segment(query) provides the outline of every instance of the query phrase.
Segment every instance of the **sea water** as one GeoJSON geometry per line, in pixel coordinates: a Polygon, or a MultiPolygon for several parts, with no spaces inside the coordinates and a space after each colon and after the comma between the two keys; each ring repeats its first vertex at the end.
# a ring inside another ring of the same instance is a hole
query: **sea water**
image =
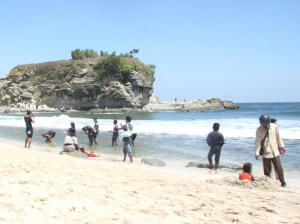
{"type": "MultiPolygon", "coordinates": [[[[64,138],[63,132],[69,128],[70,122],[75,122],[76,126],[79,143],[88,146],[88,139],[81,129],[85,125],[93,126],[93,122],[92,118],[97,118],[100,125],[100,134],[98,137],[99,144],[91,149],[97,152],[118,155],[122,156],[122,142],[120,136],[118,141],[119,145],[116,149],[111,146],[111,138],[112,134],[108,131],[113,129],[113,120],[116,119],[119,125],[125,124],[125,116],[129,115],[133,118],[132,123],[137,134],[137,138],[135,142],[134,157],[153,157],[163,159],[168,165],[168,161],[176,161],[182,166],[190,161],[203,163],[207,163],[207,155],[209,148],[206,143],[206,136],[212,129],[212,123],[217,122],[221,123],[220,132],[225,136],[225,144],[222,149],[220,163],[223,165],[231,165],[240,166],[246,162],[251,162],[255,168],[261,170],[262,162],[255,160],[253,150],[254,152],[255,131],[259,125],[258,119],[261,114],[265,113],[269,114],[272,118],[276,118],[279,129],[287,149],[287,153],[281,157],[283,165],[286,175],[292,178],[300,178],[300,103],[240,103],[240,110],[223,110],[200,112],[150,112],[106,113],[36,113],[35,123],[33,124],[34,130],[33,145],[45,145],[44,140],[41,135],[49,130],[56,131],[53,147],[55,152],[59,151],[62,147],[64,138]]],[[[25,130],[24,113],[18,114],[0,114],[0,140],[11,140],[20,142],[24,142],[25,136],[25,130]]]]}

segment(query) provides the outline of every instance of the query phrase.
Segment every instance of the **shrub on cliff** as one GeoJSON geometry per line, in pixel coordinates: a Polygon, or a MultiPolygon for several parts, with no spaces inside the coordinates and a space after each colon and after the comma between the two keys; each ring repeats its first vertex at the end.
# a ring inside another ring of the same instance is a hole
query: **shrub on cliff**
{"type": "Polygon", "coordinates": [[[136,71],[142,73],[146,79],[153,81],[154,81],[154,74],[155,66],[153,65],[147,65],[136,59],[128,59],[123,55],[125,54],[118,55],[114,52],[111,54],[102,54],[103,56],[102,60],[98,63],[96,64],[94,68],[98,74],[98,81],[101,82],[105,79],[122,81],[120,82],[124,83],[128,82],[129,76],[133,71],[136,71]]]}
{"type": "Polygon", "coordinates": [[[73,60],[77,60],[87,58],[94,58],[99,56],[97,52],[92,49],[81,50],[79,49],[75,49],[75,50],[71,52],[71,56],[73,60]]]}

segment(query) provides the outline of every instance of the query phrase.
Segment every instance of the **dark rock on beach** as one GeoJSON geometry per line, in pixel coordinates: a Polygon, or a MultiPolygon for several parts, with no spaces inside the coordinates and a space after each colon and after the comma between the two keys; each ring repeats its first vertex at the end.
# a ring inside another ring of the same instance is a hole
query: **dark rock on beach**
{"type": "Polygon", "coordinates": [[[152,166],[162,167],[166,166],[166,163],[163,161],[159,159],[153,158],[143,158],[142,160],[141,158],[141,163],[142,163],[152,166]]]}
{"type": "MultiPolygon", "coordinates": [[[[190,167],[203,168],[207,168],[208,170],[209,166],[208,164],[204,164],[195,162],[190,162],[184,167],[190,167]]],[[[218,167],[221,169],[230,169],[238,171],[242,170],[242,167],[232,166],[222,166],[222,165],[218,167]]]]}

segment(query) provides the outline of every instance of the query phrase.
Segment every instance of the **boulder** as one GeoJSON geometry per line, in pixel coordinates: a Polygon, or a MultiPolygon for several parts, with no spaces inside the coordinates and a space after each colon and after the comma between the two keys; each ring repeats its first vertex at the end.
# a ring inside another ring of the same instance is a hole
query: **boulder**
{"type": "Polygon", "coordinates": [[[166,166],[166,163],[163,161],[159,159],[153,158],[143,158],[142,160],[141,158],[141,163],[143,163],[151,166],[162,167],[166,166]]]}
{"type": "MultiPolygon", "coordinates": [[[[204,164],[195,162],[190,162],[184,167],[190,167],[203,168],[207,168],[208,170],[209,166],[208,164],[204,164]]],[[[225,166],[221,165],[220,167],[219,165],[219,169],[230,169],[238,171],[242,170],[242,167],[234,166],[225,166]]]]}

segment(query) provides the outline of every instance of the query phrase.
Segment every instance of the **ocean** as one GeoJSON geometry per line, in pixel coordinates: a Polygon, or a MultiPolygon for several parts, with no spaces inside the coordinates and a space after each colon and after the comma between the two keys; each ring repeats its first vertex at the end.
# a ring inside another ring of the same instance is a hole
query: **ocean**
{"type": "MultiPolygon", "coordinates": [[[[252,162],[255,171],[262,173],[262,160],[256,161],[253,154],[256,129],[259,125],[258,117],[265,112],[277,120],[278,127],[287,149],[287,153],[281,157],[285,173],[288,178],[300,181],[300,103],[240,103],[240,110],[223,110],[200,112],[150,112],[106,113],[36,113],[36,121],[33,125],[34,129],[33,145],[45,146],[46,144],[41,135],[50,129],[56,131],[56,135],[53,141],[53,152],[57,152],[61,150],[63,144],[64,136],[63,132],[69,128],[70,122],[75,122],[76,126],[79,143],[87,147],[88,139],[81,129],[84,125],[89,125],[93,126],[93,122],[92,118],[97,118],[100,125],[100,134],[98,138],[99,145],[91,149],[97,152],[111,154],[122,157],[122,143],[120,137],[118,140],[119,145],[116,149],[111,146],[111,135],[108,131],[113,129],[113,120],[117,119],[119,124],[125,124],[124,120],[126,115],[132,116],[132,124],[137,135],[134,151],[134,157],[152,157],[161,159],[167,163],[177,164],[182,168],[190,161],[203,163],[207,163],[207,154],[209,149],[205,140],[207,135],[212,129],[212,125],[215,121],[220,123],[220,132],[225,136],[225,144],[222,149],[220,165],[239,166],[246,162],[252,162]]],[[[11,141],[24,142],[25,136],[24,112],[19,114],[0,114],[0,141],[11,141]]]]}

